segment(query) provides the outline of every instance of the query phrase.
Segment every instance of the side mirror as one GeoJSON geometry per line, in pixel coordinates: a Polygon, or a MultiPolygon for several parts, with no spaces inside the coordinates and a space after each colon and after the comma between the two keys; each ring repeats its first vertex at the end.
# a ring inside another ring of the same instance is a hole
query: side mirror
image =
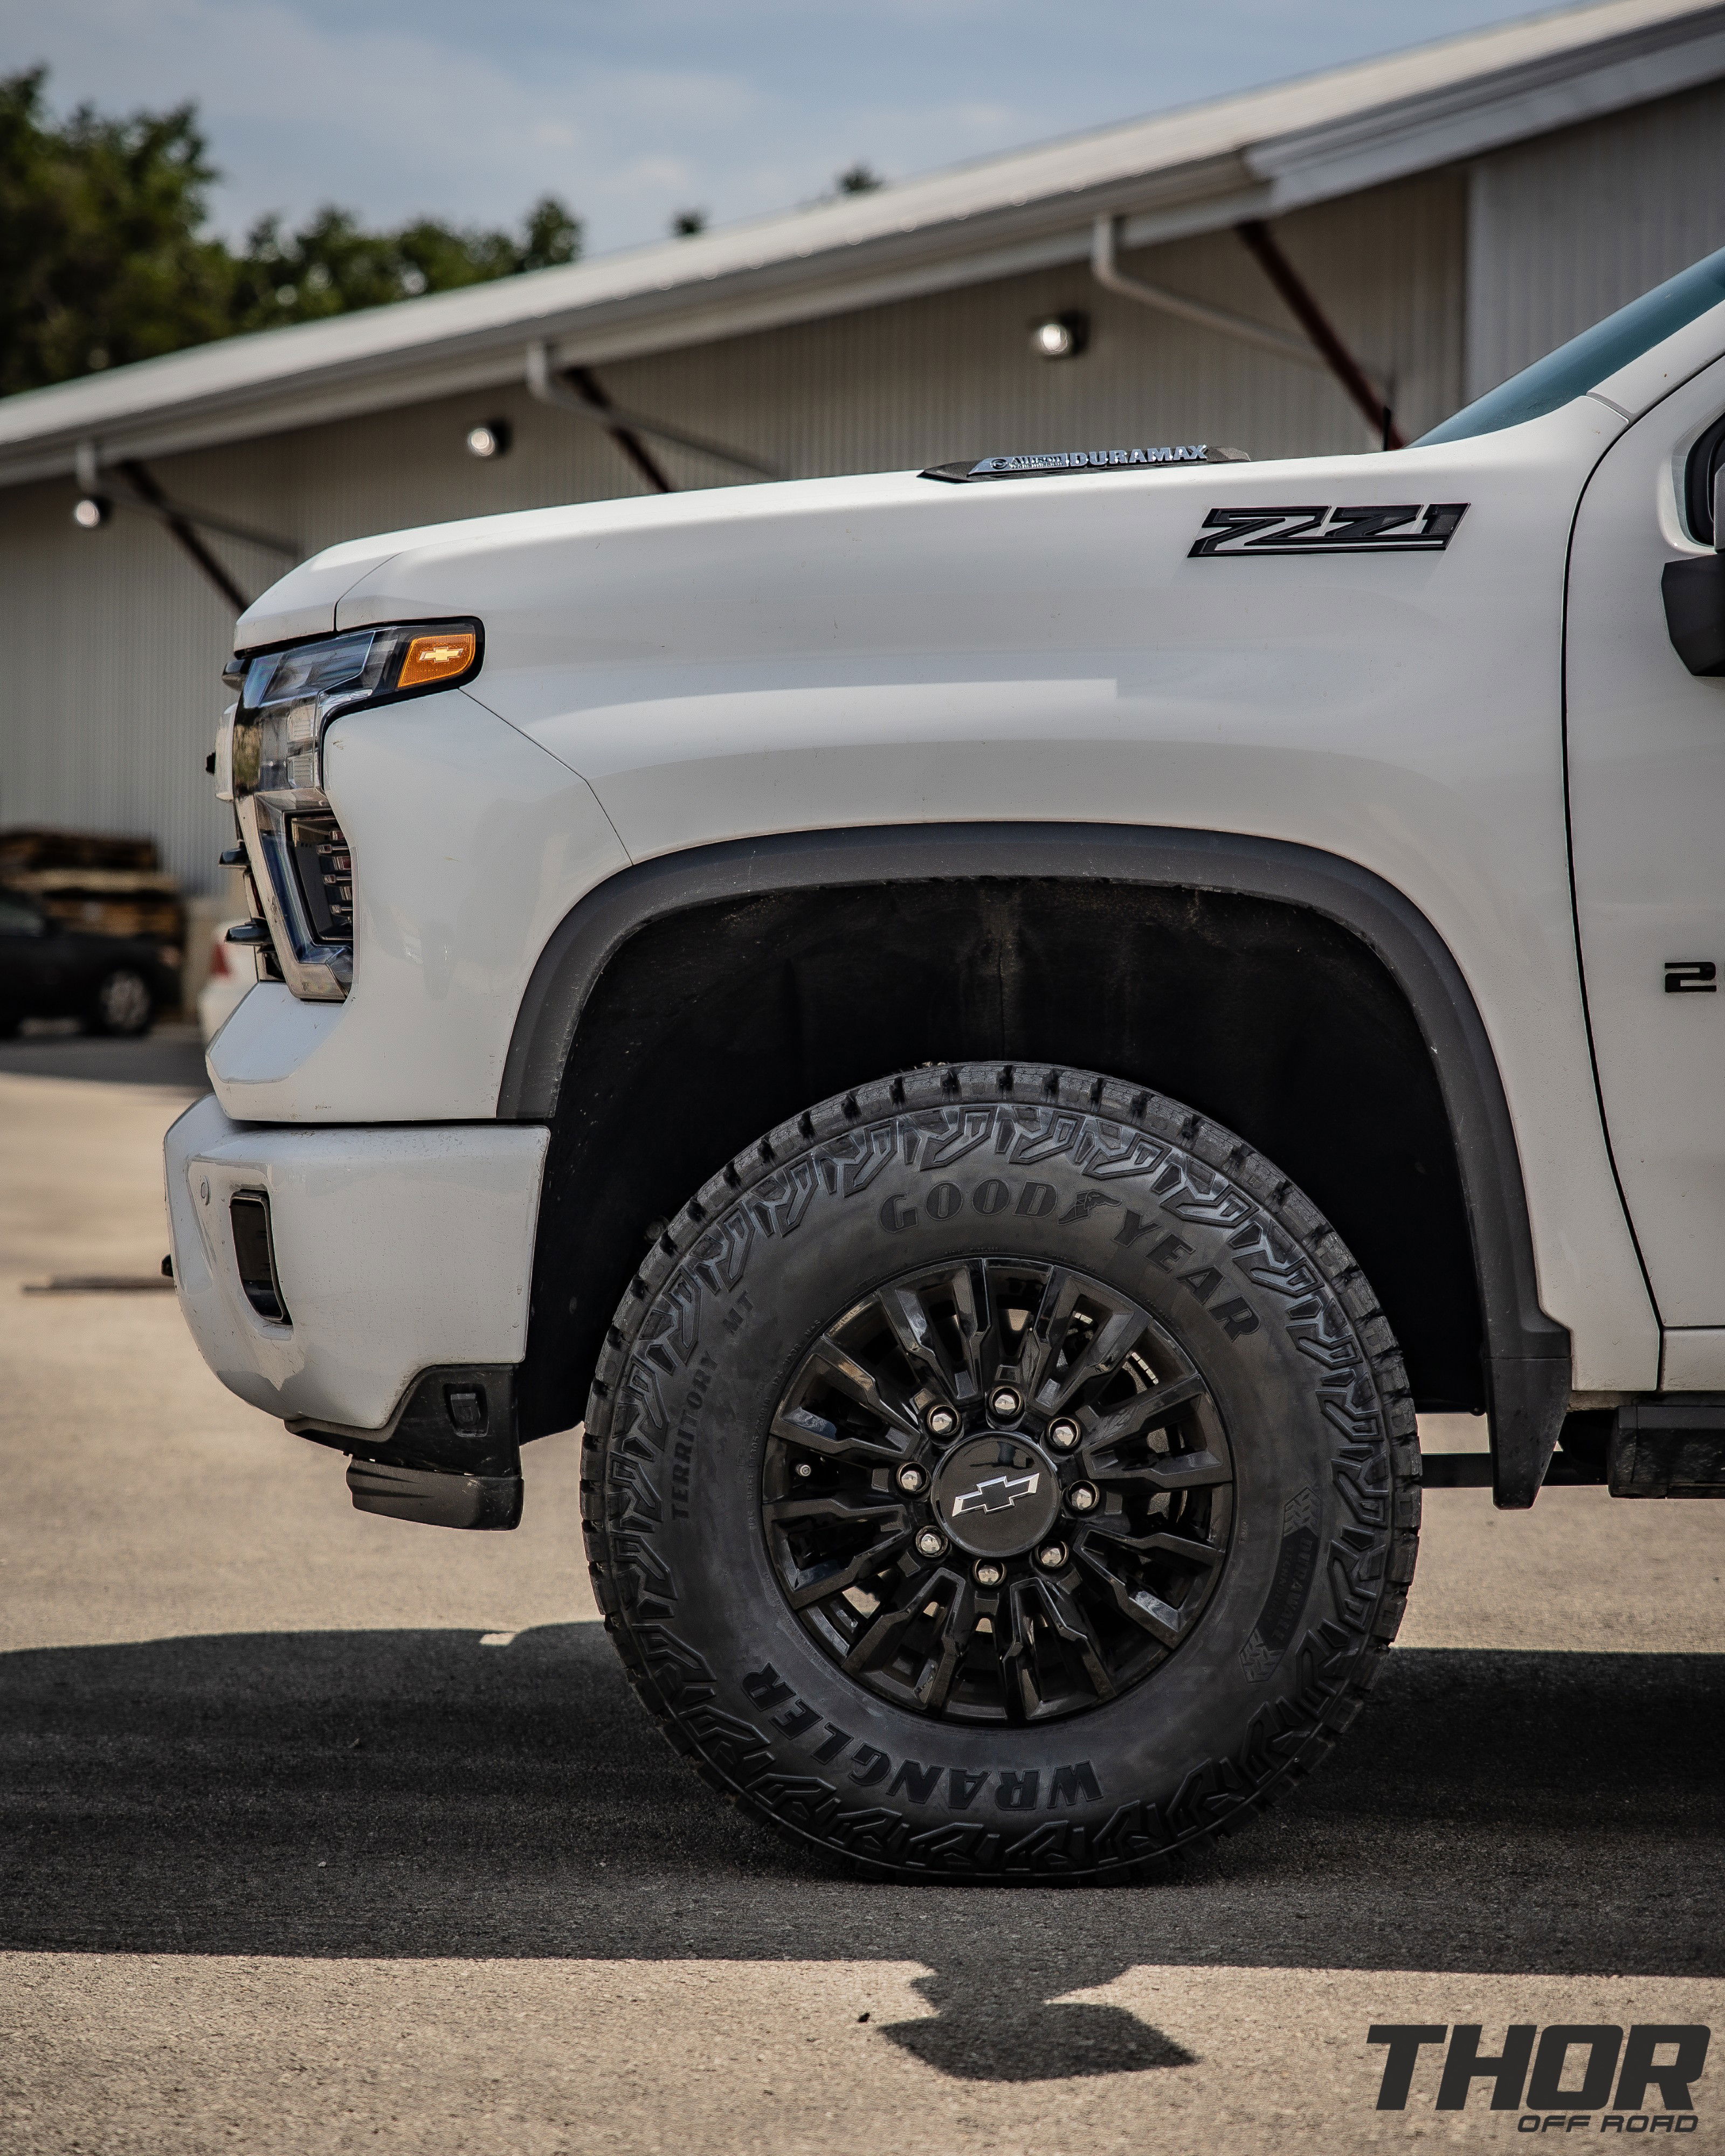
{"type": "Polygon", "coordinates": [[[1725,676],[1725,553],[1718,551],[1725,539],[1725,463],[1712,475],[1711,535],[1716,552],[1710,557],[1666,563],[1662,576],[1662,592],[1670,640],[1690,673],[1700,676],[1725,676]]]}

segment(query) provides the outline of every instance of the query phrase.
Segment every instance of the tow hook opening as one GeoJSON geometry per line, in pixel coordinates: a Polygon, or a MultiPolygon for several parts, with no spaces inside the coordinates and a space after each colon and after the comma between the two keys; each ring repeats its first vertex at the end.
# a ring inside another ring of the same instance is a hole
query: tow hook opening
{"type": "Polygon", "coordinates": [[[234,1192],[229,1207],[232,1238],[241,1286],[253,1311],[269,1322],[287,1327],[292,1322],[280,1286],[275,1254],[268,1194],[259,1189],[234,1192]]]}

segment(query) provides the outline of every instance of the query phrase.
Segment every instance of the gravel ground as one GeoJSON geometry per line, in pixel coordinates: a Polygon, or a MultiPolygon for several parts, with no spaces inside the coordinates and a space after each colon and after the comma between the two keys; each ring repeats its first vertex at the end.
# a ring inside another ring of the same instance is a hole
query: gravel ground
{"type": "MultiPolygon", "coordinates": [[[[464,2151],[1031,2152],[1041,2156],[1508,2145],[1522,2136],[1479,2085],[1465,2112],[1435,2112],[1438,2051],[1424,2051],[1406,2110],[1379,2112],[1372,2023],[1484,2024],[1486,2051],[1510,2022],[1725,2025],[1725,1505],[1615,1505],[1597,1491],[1548,1491],[1532,1515],[1497,1515],[1485,1491],[1432,1492],[1409,1620],[1378,1695],[1329,1768],[1285,1807],[1168,1887],[1098,1892],[865,1887],[735,1816],[660,1746],[628,1693],[580,1573],[573,1440],[531,1449],[526,1524],[511,1537],[456,1536],[354,1514],[336,1456],[302,1444],[228,1395],[197,1358],[169,1292],[23,1293],[57,1276],[151,1276],[162,1253],[158,1139],[196,1081],[196,1044],[177,1034],[135,1046],[34,1038],[0,1057],[0,2152],[464,2151]]],[[[1697,2082],[1690,2148],[1725,2149],[1725,2068],[1697,2082]]]]}

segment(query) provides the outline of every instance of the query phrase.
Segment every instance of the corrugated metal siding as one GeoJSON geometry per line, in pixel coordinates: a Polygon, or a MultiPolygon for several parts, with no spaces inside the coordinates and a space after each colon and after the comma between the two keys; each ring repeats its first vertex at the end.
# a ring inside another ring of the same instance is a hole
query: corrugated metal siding
{"type": "MultiPolygon", "coordinates": [[[[990,451],[1209,439],[1270,456],[1367,447],[1367,428],[1331,378],[1104,293],[1076,266],[608,367],[602,377],[616,400],[772,459],[793,476],[911,467],[990,451]],[[1070,307],[1091,316],[1092,344],[1082,359],[1050,364],[1029,351],[1030,323],[1070,307]]],[[[93,536],[72,526],[70,482],[0,494],[0,611],[12,655],[0,739],[0,819],[150,832],[189,888],[212,888],[228,825],[200,771],[223,696],[217,678],[232,625],[223,605],[160,526],[127,512],[93,536]]],[[[582,419],[545,409],[521,390],[449,399],[158,463],[156,477],[177,498],[294,537],[306,552],[368,531],[640,490],[641,483],[607,437],[582,419]],[[513,454],[480,465],[462,446],[469,425],[496,415],[514,424],[513,454]]],[[[1465,182],[1454,172],[1424,177],[1303,212],[1277,228],[1283,244],[1360,359],[1389,385],[1407,432],[1433,424],[1461,401],[1465,182]]],[[[1283,328],[1291,326],[1280,302],[1234,234],[1223,233],[1142,253],[1125,264],[1142,276],[1283,328]]],[[[212,542],[249,592],[260,591],[280,569],[275,558],[219,538],[212,542]]],[[[735,475],[703,459],[654,446],[679,485],[727,484],[735,475]]]]}
{"type": "Polygon", "coordinates": [[[69,516],[76,490],[69,486],[22,489],[0,501],[0,620],[7,656],[0,715],[0,824],[43,823],[155,837],[167,865],[196,889],[216,886],[215,855],[231,829],[201,769],[223,699],[216,670],[233,626],[230,611],[152,523],[125,517],[95,535],[79,531],[69,516]]]}
{"type": "MultiPolygon", "coordinates": [[[[738,434],[799,473],[894,469],[999,449],[1196,439],[1237,443],[1260,457],[1365,447],[1367,431],[1332,379],[1101,290],[1079,265],[728,342],[699,355],[670,354],[614,370],[617,395],[650,408],[683,408],[706,431],[738,434]],[[1036,318],[1070,308],[1089,313],[1093,340],[1083,359],[1050,364],[1029,352],[1029,327],[1036,318]]],[[[1363,195],[1291,217],[1277,228],[1286,248],[1365,363],[1392,380],[1416,425],[1431,424],[1459,396],[1463,198],[1460,180],[1444,174],[1363,195]]],[[[1294,327],[1260,271],[1233,234],[1223,233],[1129,255],[1122,266],[1143,277],[1284,329],[1294,327]]]]}
{"type": "Polygon", "coordinates": [[[1563,131],[1479,162],[1471,176],[1466,393],[1471,400],[1725,242],[1725,84],[1715,84],[1615,116],[1563,131]]]}

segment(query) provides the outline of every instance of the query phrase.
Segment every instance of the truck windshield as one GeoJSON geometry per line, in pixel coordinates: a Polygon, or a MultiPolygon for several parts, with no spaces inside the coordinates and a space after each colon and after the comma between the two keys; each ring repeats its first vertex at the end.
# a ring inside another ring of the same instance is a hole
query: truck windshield
{"type": "Polygon", "coordinates": [[[1422,436],[1414,447],[1484,435],[1543,415],[1583,395],[1632,360],[1725,300],[1725,249],[1665,282],[1525,369],[1422,436]]]}

